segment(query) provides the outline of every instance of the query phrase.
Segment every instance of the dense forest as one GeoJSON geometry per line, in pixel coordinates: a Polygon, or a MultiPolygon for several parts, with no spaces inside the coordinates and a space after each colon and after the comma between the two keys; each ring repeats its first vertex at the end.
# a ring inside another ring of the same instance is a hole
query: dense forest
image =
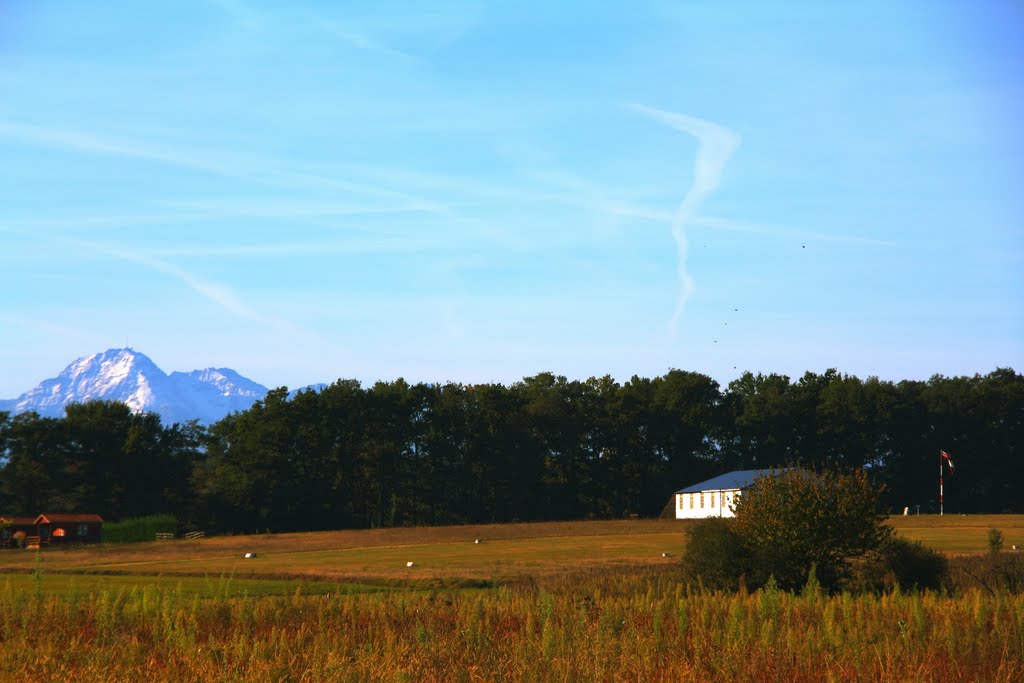
{"type": "Polygon", "coordinates": [[[577,382],[545,372],[511,385],[409,384],[401,379],[365,387],[350,379],[288,398],[287,389],[276,389],[250,408],[205,428],[195,423],[164,425],[155,414],[133,414],[122,403],[98,402],[71,405],[62,419],[0,413],[0,513],[32,515],[45,511],[94,512],[112,520],[155,513],[173,513],[183,526],[223,532],[273,531],[658,515],[676,490],[728,470],[799,464],[823,468],[863,467],[885,485],[892,510],[937,511],[938,450],[951,452],[957,468],[946,480],[946,512],[1024,512],[1024,377],[1009,368],[984,375],[895,382],[859,378],[832,370],[794,380],[782,375],[745,374],[724,388],[704,374],[675,370],[654,379],[635,377],[621,384],[607,376],[577,382]]]}

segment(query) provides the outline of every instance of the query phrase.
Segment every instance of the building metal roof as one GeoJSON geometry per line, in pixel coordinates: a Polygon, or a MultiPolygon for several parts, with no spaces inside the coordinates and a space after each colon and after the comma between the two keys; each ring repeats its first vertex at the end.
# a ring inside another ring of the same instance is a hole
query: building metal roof
{"type": "Polygon", "coordinates": [[[762,469],[742,470],[726,473],[675,492],[677,493],[697,493],[703,491],[715,491],[743,489],[751,485],[758,476],[773,476],[792,468],[771,468],[769,469],[762,469]]]}

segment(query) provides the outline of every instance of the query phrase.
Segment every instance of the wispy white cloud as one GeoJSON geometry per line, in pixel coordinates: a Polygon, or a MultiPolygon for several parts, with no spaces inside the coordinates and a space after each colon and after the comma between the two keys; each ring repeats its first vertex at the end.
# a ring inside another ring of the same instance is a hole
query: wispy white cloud
{"type": "Polygon", "coordinates": [[[73,129],[0,120],[0,136],[21,143],[29,143],[78,152],[150,161],[280,188],[307,190],[317,188],[345,191],[360,195],[415,203],[426,209],[441,209],[437,203],[423,197],[414,196],[386,187],[369,183],[322,175],[283,162],[207,150],[189,149],[181,145],[170,146],[143,140],[135,140],[104,135],[73,129]]]}
{"type": "MultiPolygon", "coordinates": [[[[49,243],[54,248],[70,249],[80,255],[91,253],[105,259],[114,259],[137,265],[154,273],[178,281],[197,296],[229,314],[225,319],[246,321],[258,325],[261,333],[265,333],[264,343],[271,344],[286,340],[291,344],[297,344],[318,357],[338,359],[350,357],[350,352],[341,340],[328,336],[317,330],[306,327],[290,319],[261,310],[252,304],[230,285],[198,274],[177,265],[153,249],[141,250],[116,244],[72,238],[39,231],[16,230],[0,226],[0,233],[16,234],[49,243]]],[[[84,340],[90,346],[101,342],[106,339],[55,323],[2,314],[0,321],[40,330],[51,335],[84,340]]],[[[283,297],[272,307],[276,310],[284,310],[287,299],[283,297]]],[[[323,310],[316,310],[311,315],[322,315],[323,310]]]]}
{"type": "Polygon", "coordinates": [[[677,267],[680,286],[675,309],[669,324],[669,332],[674,336],[686,303],[694,289],[694,282],[687,269],[686,262],[688,250],[687,227],[692,221],[697,208],[719,185],[722,173],[728,160],[740,143],[740,137],[729,129],[705,120],[632,103],[630,108],[672,128],[689,134],[698,139],[698,147],[694,162],[694,178],[676,211],[672,224],[672,233],[676,243],[678,260],[677,267]]]}
{"type": "MultiPolygon", "coordinates": [[[[168,262],[137,250],[74,238],[61,237],[45,234],[32,235],[47,242],[88,250],[105,256],[134,263],[176,279],[201,296],[237,317],[247,320],[271,325],[281,328],[296,328],[290,322],[271,318],[260,313],[246,303],[227,285],[204,278],[168,262]]],[[[0,231],[15,234],[29,234],[23,231],[0,227],[0,231]]]]}
{"type": "Polygon", "coordinates": [[[416,60],[415,56],[407,52],[389,47],[370,37],[338,22],[321,16],[313,15],[306,15],[311,23],[329,35],[341,40],[350,47],[401,59],[402,60],[416,60]]]}
{"type": "Polygon", "coordinates": [[[235,19],[239,25],[248,30],[257,30],[262,28],[266,23],[266,18],[264,14],[258,11],[250,5],[239,0],[208,0],[226,14],[235,19]]]}
{"type": "Polygon", "coordinates": [[[690,222],[691,226],[718,230],[789,238],[817,242],[829,242],[872,247],[896,246],[897,242],[873,238],[869,238],[843,234],[759,224],[716,217],[704,216],[693,216],[690,222]]]}
{"type": "MultiPolygon", "coordinates": [[[[145,141],[123,139],[65,128],[43,126],[0,120],[0,137],[79,152],[153,161],[287,190],[344,192],[359,197],[387,202],[388,208],[364,207],[349,210],[353,212],[391,211],[422,212],[445,218],[450,226],[460,226],[496,243],[508,245],[515,240],[505,231],[495,228],[492,223],[465,217],[446,204],[431,198],[371,182],[342,178],[319,169],[311,170],[289,163],[256,158],[248,158],[203,150],[188,150],[145,141]]],[[[222,202],[220,206],[206,207],[211,211],[253,211],[243,207],[241,203],[222,202]]],[[[293,211],[323,211],[322,203],[316,208],[306,199],[291,206],[293,211]]],[[[253,204],[268,212],[265,199],[261,198],[253,204]]],[[[331,211],[342,211],[342,202],[336,202],[331,211]]]]}
{"type": "Polygon", "coordinates": [[[291,7],[284,5],[269,7],[258,7],[240,0],[209,0],[221,11],[235,20],[236,27],[249,31],[261,31],[270,25],[279,28],[284,25],[311,29],[330,39],[341,41],[346,47],[404,61],[418,61],[417,55],[395,47],[379,37],[380,33],[407,33],[410,28],[418,32],[443,30],[438,36],[442,43],[450,40],[453,28],[458,36],[464,29],[461,22],[446,21],[437,26],[426,21],[409,23],[410,18],[382,6],[383,13],[353,21],[349,11],[345,21],[322,11],[313,11],[307,7],[291,7]]]}
{"type": "Polygon", "coordinates": [[[59,230],[68,229],[85,231],[104,228],[117,229],[129,228],[136,229],[141,226],[180,225],[195,221],[209,220],[221,217],[218,213],[176,212],[124,214],[117,213],[88,215],[77,215],[73,217],[46,217],[18,218],[12,217],[0,218],[0,230],[8,228],[35,229],[54,229],[59,230]]]}
{"type": "Polygon", "coordinates": [[[21,143],[27,143],[85,153],[153,161],[239,179],[259,180],[258,176],[244,170],[248,165],[247,160],[196,150],[185,150],[180,146],[170,147],[150,142],[119,138],[73,129],[16,122],[8,120],[0,120],[0,136],[21,143]]]}
{"type": "MultiPolygon", "coordinates": [[[[773,237],[779,237],[812,242],[837,243],[868,247],[884,247],[898,245],[896,241],[836,233],[743,221],[700,214],[690,215],[687,223],[690,228],[708,229],[714,231],[732,232],[773,237]]],[[[672,212],[642,205],[612,200],[595,199],[586,201],[586,205],[594,209],[638,220],[662,223],[674,220],[678,214],[672,212]]]]}
{"type": "Polygon", "coordinates": [[[157,272],[173,277],[204,298],[239,318],[260,323],[270,323],[276,326],[289,326],[291,324],[269,318],[258,312],[239,298],[230,287],[225,284],[206,279],[163,260],[142,252],[118,246],[113,246],[75,239],[62,241],[112,257],[137,264],[157,272]]]}
{"type": "Polygon", "coordinates": [[[156,248],[150,250],[151,255],[162,257],[194,256],[205,257],[239,257],[254,256],[258,257],[305,256],[315,256],[331,254],[359,254],[376,253],[421,252],[437,246],[437,240],[396,237],[391,239],[382,238],[374,239],[318,241],[314,240],[252,244],[212,245],[202,245],[156,248]]]}
{"type": "Polygon", "coordinates": [[[46,333],[61,336],[59,337],[80,339],[92,341],[93,337],[76,328],[63,325],[57,324],[49,320],[42,320],[34,318],[12,315],[4,313],[0,313],[0,322],[19,327],[34,329],[46,333]]]}
{"type": "Polygon", "coordinates": [[[335,201],[316,199],[281,197],[270,198],[263,196],[257,197],[168,201],[163,203],[174,208],[195,211],[197,216],[234,216],[264,218],[288,218],[379,215],[390,214],[431,213],[442,209],[442,204],[428,200],[393,201],[377,204],[356,204],[350,201],[335,201]]]}
{"type": "Polygon", "coordinates": [[[371,4],[361,10],[348,9],[342,14],[334,8],[330,11],[303,9],[302,18],[327,35],[340,39],[353,48],[410,61],[419,61],[421,56],[442,48],[459,39],[477,25],[480,8],[475,2],[435,3],[421,5],[413,4],[399,8],[390,3],[371,4]],[[416,45],[414,50],[407,49],[407,45],[416,45]],[[397,48],[398,43],[403,45],[402,49],[397,48]]]}
{"type": "MultiPolygon", "coordinates": [[[[173,166],[293,192],[329,194],[337,199],[258,195],[231,198],[165,201],[163,205],[176,210],[167,215],[139,215],[137,223],[158,224],[179,221],[199,221],[224,216],[272,218],[308,218],[381,214],[424,213],[445,219],[451,226],[469,230],[497,244],[510,245],[516,237],[493,220],[481,221],[463,210],[485,205],[510,204],[517,205],[555,203],[618,216],[616,209],[599,205],[604,193],[573,188],[542,186],[522,181],[497,182],[414,169],[345,164],[305,165],[214,150],[108,135],[74,129],[0,120],[0,137],[73,152],[140,160],[173,166]]],[[[35,217],[18,225],[45,227],[116,226],[124,217],[126,224],[136,217],[114,215],[68,219],[35,217]]]]}
{"type": "MultiPolygon", "coordinates": [[[[443,219],[448,227],[460,227],[498,245],[517,248],[522,246],[510,232],[495,223],[465,216],[448,203],[431,198],[446,189],[454,193],[471,192],[485,194],[487,201],[493,200],[488,191],[506,199],[523,199],[524,194],[501,186],[476,183],[469,179],[437,177],[431,183],[429,174],[414,172],[405,174],[397,170],[381,174],[367,168],[368,182],[341,177],[339,173],[359,174],[359,166],[339,168],[309,167],[257,158],[248,158],[204,150],[190,150],[137,140],[131,140],[58,127],[43,126],[0,120],[0,137],[78,152],[152,161],[293,191],[346,193],[365,200],[358,205],[352,201],[282,198],[268,199],[265,193],[256,197],[168,202],[164,205],[187,210],[181,220],[204,220],[225,215],[277,218],[324,217],[381,213],[424,213],[443,219]],[[411,191],[381,185],[388,182],[413,186],[411,191]]],[[[32,225],[63,227],[60,219],[34,219],[32,225]]],[[[97,224],[116,225],[118,216],[92,218],[97,224]]],[[[164,222],[160,216],[149,216],[147,222],[164,222]]],[[[28,227],[30,223],[7,222],[28,227]]]]}
{"type": "MultiPolygon", "coordinates": [[[[318,234],[342,235],[331,239],[313,239],[301,237],[280,241],[269,241],[263,238],[237,238],[238,241],[213,244],[208,241],[160,246],[148,246],[144,254],[156,258],[172,258],[184,256],[245,258],[251,257],[316,256],[336,254],[406,253],[464,249],[474,245],[466,240],[466,235],[443,230],[427,231],[422,222],[404,222],[391,227],[365,226],[358,223],[340,225],[331,218],[407,213],[403,211],[347,211],[342,208],[332,212],[325,207],[292,213],[287,209],[260,211],[258,207],[249,212],[239,205],[236,213],[228,205],[203,213],[169,213],[162,215],[133,214],[68,218],[0,219],[0,232],[40,238],[50,236],[58,241],[80,243],[73,240],[61,240],[61,235],[69,236],[100,228],[124,231],[136,231],[143,226],[182,226],[190,222],[208,222],[229,217],[287,218],[290,224],[314,228],[318,234]]],[[[24,257],[0,251],[0,260],[24,257]]],[[[484,232],[484,227],[473,226],[473,231],[484,232]]],[[[437,221],[459,220],[438,217],[437,221]]],[[[107,253],[120,257],[125,254],[107,253]]]]}
{"type": "Polygon", "coordinates": [[[225,284],[205,279],[162,260],[141,253],[106,247],[100,249],[111,256],[136,263],[178,279],[198,294],[238,317],[255,322],[270,323],[280,326],[282,321],[275,321],[259,313],[239,298],[230,287],[225,284]]]}

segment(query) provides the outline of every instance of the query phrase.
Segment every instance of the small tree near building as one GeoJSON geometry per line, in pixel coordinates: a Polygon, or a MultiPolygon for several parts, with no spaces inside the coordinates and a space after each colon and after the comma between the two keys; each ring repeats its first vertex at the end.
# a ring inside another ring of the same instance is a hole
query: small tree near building
{"type": "Polygon", "coordinates": [[[855,561],[866,556],[876,560],[887,547],[886,541],[892,537],[892,529],[886,525],[881,503],[883,489],[872,484],[864,471],[814,473],[799,469],[790,469],[759,477],[737,499],[734,519],[699,520],[690,526],[682,563],[687,574],[712,588],[737,588],[742,581],[751,589],[765,585],[771,577],[781,589],[794,590],[804,587],[812,573],[823,589],[833,591],[847,584],[855,561]]]}
{"type": "Polygon", "coordinates": [[[749,566],[747,585],[763,585],[771,576],[783,589],[796,589],[806,584],[813,566],[818,581],[826,590],[836,590],[851,575],[851,562],[879,548],[893,532],[886,524],[881,502],[883,488],[872,483],[864,470],[841,473],[831,472],[813,473],[800,469],[792,469],[770,476],[761,476],[740,496],[735,508],[736,531],[747,551],[749,566]]]}

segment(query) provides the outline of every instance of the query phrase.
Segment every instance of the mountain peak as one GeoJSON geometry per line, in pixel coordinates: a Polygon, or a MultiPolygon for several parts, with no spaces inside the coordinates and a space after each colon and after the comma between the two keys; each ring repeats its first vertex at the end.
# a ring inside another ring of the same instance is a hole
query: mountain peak
{"type": "Polygon", "coordinates": [[[111,348],[104,352],[94,354],[76,359],[61,373],[60,377],[76,378],[99,372],[112,378],[122,378],[134,371],[149,372],[155,371],[162,372],[149,357],[130,348],[111,348]]]}
{"type": "Polygon", "coordinates": [[[148,356],[129,347],[116,348],[76,359],[56,377],[44,381],[16,399],[0,402],[0,409],[15,412],[35,411],[44,416],[61,417],[67,404],[92,400],[113,400],[123,402],[135,412],[157,412],[167,424],[197,419],[205,423],[215,422],[230,412],[244,410],[267,393],[268,389],[228,368],[215,368],[166,374],[148,356]]]}

